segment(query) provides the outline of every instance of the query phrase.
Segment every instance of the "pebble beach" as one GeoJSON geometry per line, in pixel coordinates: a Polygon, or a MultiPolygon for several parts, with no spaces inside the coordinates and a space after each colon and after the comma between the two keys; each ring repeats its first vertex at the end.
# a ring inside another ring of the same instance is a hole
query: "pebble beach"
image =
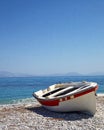
{"type": "Polygon", "coordinates": [[[16,104],[4,105],[0,105],[0,130],[104,130],[104,95],[99,95],[95,97],[97,102],[96,105],[96,112],[94,116],[92,116],[86,113],[80,112],[64,113],[60,113],[52,112],[42,107],[35,99],[33,103],[16,104]]]}

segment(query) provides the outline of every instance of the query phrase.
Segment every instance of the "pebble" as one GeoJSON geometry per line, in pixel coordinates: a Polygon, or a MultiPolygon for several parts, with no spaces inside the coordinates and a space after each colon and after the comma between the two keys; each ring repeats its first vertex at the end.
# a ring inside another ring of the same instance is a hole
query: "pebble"
{"type": "Polygon", "coordinates": [[[44,108],[37,102],[24,104],[12,105],[1,105],[0,108],[0,130],[104,130],[104,115],[103,117],[104,111],[104,96],[99,97],[98,95],[97,100],[96,112],[94,116],[91,116],[87,114],[80,112],[64,113],[60,113],[52,112],[44,108]]]}

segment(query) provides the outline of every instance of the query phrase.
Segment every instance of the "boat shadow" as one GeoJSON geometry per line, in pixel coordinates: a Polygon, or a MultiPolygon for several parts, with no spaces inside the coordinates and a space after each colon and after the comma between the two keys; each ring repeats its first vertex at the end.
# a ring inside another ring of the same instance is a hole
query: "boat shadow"
{"type": "Polygon", "coordinates": [[[53,120],[63,120],[72,121],[84,119],[92,118],[93,116],[91,114],[83,112],[63,112],[65,113],[61,112],[56,112],[50,111],[46,109],[42,106],[33,106],[35,107],[30,107],[24,108],[32,112],[34,112],[38,114],[43,116],[44,117],[49,117],[53,120]]]}

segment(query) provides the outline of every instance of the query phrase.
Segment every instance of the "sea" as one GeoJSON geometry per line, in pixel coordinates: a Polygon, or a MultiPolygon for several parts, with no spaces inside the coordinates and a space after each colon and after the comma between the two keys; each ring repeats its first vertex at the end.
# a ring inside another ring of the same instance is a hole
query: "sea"
{"type": "Polygon", "coordinates": [[[84,81],[88,81],[97,82],[99,87],[97,91],[97,94],[102,93],[100,94],[104,94],[104,76],[38,76],[36,77],[10,77],[0,78],[0,105],[5,104],[16,104],[21,103],[34,102],[35,100],[32,95],[32,93],[37,91],[41,89],[44,89],[53,84],[67,82],[73,82],[84,81]]]}

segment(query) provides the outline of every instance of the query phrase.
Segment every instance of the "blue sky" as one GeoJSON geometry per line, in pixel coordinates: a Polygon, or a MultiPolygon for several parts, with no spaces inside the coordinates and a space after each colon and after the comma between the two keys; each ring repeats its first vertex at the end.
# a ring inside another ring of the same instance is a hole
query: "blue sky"
{"type": "Polygon", "coordinates": [[[0,0],[0,70],[5,71],[33,74],[41,75],[42,74],[66,73],[71,72],[87,73],[98,72],[104,72],[104,57],[103,59],[104,53],[104,0],[44,0],[0,0]]]}

